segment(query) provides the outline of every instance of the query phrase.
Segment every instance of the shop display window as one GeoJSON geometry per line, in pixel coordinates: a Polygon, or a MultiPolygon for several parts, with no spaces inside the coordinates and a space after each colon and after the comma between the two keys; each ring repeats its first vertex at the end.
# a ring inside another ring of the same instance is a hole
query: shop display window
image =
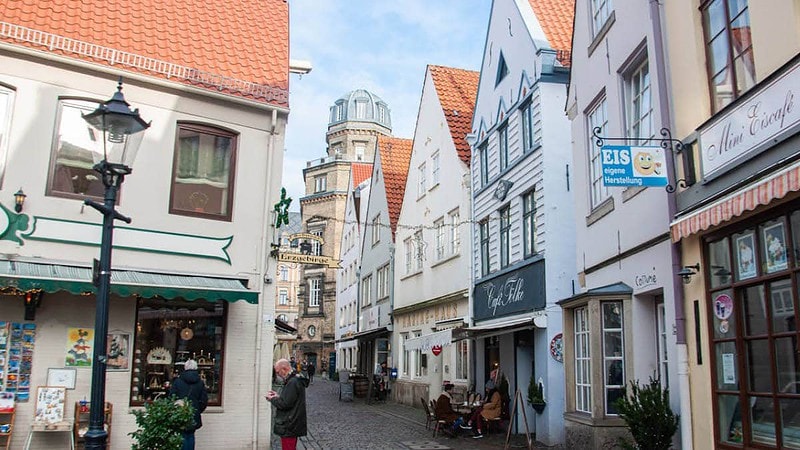
{"type": "Polygon", "coordinates": [[[706,241],[706,254],[709,324],[711,328],[712,368],[715,395],[716,433],[718,443],[773,448],[800,448],[800,356],[796,351],[800,337],[798,309],[800,273],[797,268],[800,216],[795,203],[772,217],[751,220],[734,229],[724,230],[706,241]]]}
{"type": "Polygon", "coordinates": [[[131,379],[130,404],[136,406],[166,395],[173,380],[182,372],[185,361],[191,358],[197,361],[199,374],[208,391],[209,405],[221,405],[222,380],[227,303],[223,301],[210,302],[201,300],[189,301],[178,299],[154,299],[139,299],[137,305],[137,321],[131,379]]]}

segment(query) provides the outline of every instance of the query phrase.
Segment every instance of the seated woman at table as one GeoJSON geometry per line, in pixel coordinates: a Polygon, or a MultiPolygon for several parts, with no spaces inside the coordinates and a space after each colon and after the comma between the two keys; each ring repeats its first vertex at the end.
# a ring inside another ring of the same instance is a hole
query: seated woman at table
{"type": "Polygon", "coordinates": [[[444,385],[444,390],[435,403],[435,414],[438,420],[444,420],[449,423],[452,423],[452,431],[455,431],[458,427],[464,423],[464,419],[455,411],[453,410],[452,403],[452,392],[454,385],[449,383],[444,385]]]}
{"type": "Polygon", "coordinates": [[[475,410],[466,425],[461,428],[471,429],[475,424],[476,428],[475,434],[472,438],[483,438],[482,430],[489,420],[497,419],[500,415],[501,409],[501,396],[493,381],[489,380],[485,386],[487,392],[486,396],[487,402],[475,410]]]}

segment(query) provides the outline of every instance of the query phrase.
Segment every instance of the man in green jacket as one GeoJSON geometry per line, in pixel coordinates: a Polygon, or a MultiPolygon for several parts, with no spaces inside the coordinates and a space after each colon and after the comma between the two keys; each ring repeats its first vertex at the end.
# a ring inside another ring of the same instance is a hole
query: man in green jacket
{"type": "Polygon", "coordinates": [[[275,363],[274,370],[278,379],[283,381],[284,386],[280,393],[271,390],[266,394],[266,398],[276,409],[273,433],[281,437],[281,450],[296,450],[297,441],[298,437],[307,435],[307,424],[305,390],[309,383],[308,379],[294,372],[289,361],[284,358],[275,363]]]}

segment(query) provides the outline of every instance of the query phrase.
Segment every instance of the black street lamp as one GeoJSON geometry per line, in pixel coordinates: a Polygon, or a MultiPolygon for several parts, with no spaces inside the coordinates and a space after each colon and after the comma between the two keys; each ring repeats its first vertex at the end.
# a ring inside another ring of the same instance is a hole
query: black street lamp
{"type": "Polygon", "coordinates": [[[95,111],[82,116],[85,121],[95,129],[101,132],[102,140],[102,149],[98,148],[93,151],[95,162],[93,169],[100,174],[102,182],[105,188],[103,205],[87,198],[84,203],[103,213],[103,222],[99,266],[94,278],[97,288],[94,346],[94,360],[92,366],[92,383],[91,383],[89,428],[85,436],[85,449],[106,450],[108,434],[104,426],[105,407],[106,353],[111,273],[111,260],[113,233],[113,223],[116,218],[130,224],[131,219],[115,211],[117,194],[125,176],[131,173],[131,167],[145,130],[150,125],[139,116],[138,110],[131,110],[122,93],[122,82],[121,77],[117,90],[112,98],[99,106],[95,111]]]}

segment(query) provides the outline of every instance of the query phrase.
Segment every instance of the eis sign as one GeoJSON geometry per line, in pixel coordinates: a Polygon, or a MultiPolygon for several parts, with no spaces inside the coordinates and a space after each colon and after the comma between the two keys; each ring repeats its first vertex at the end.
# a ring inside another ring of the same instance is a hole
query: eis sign
{"type": "Polygon", "coordinates": [[[664,149],[659,146],[609,146],[600,147],[600,154],[602,166],[602,178],[604,186],[666,186],[668,182],[666,171],[666,165],[664,149]]]}

